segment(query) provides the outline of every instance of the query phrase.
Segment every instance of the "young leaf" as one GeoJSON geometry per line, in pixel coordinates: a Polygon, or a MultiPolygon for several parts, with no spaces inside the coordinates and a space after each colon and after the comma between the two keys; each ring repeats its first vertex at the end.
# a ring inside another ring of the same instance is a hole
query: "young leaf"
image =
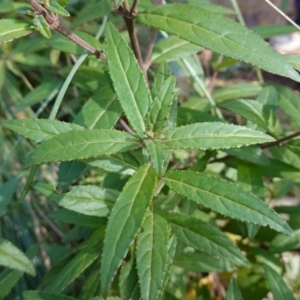
{"type": "Polygon", "coordinates": [[[202,273],[215,272],[230,272],[234,270],[234,266],[227,260],[223,259],[217,259],[213,256],[202,253],[194,252],[196,253],[187,253],[175,256],[174,261],[174,265],[185,269],[185,270],[198,272],[202,273]]]}
{"type": "Polygon", "coordinates": [[[1,19],[0,22],[0,44],[4,42],[8,42],[21,37],[27,35],[33,31],[29,23],[20,20],[14,19],[1,19]]]}
{"type": "Polygon", "coordinates": [[[52,299],[59,300],[76,300],[75,298],[63,295],[53,294],[37,291],[24,291],[23,294],[24,300],[54,300],[52,299]]]}
{"type": "Polygon", "coordinates": [[[151,61],[157,63],[173,61],[186,57],[201,51],[202,48],[175,36],[171,36],[167,38],[162,40],[162,41],[157,43],[153,49],[152,55],[151,57],[151,61]]]}
{"type": "Polygon", "coordinates": [[[274,269],[266,264],[263,264],[263,267],[266,273],[270,287],[274,300],[280,300],[284,299],[287,300],[296,300],[296,299],[292,292],[282,278],[282,276],[277,273],[274,269]]]}
{"type": "Polygon", "coordinates": [[[18,133],[19,134],[36,142],[41,142],[51,138],[59,134],[67,132],[74,130],[80,130],[85,128],[78,125],[54,120],[42,119],[23,119],[19,120],[13,120],[5,121],[1,124],[6,127],[18,133]]]}
{"type": "Polygon", "coordinates": [[[165,156],[163,145],[160,141],[156,140],[155,141],[151,140],[145,140],[146,147],[148,152],[154,169],[158,176],[162,174],[164,166],[165,156]]]}
{"type": "Polygon", "coordinates": [[[139,169],[125,185],[111,212],[108,223],[104,243],[101,267],[101,289],[103,294],[106,294],[110,284],[119,266],[135,236],[140,229],[143,220],[153,195],[157,179],[154,171],[150,165],[144,165],[139,169]]]}
{"type": "Polygon", "coordinates": [[[45,38],[50,39],[51,39],[52,36],[51,31],[49,28],[49,26],[43,15],[38,15],[34,17],[33,22],[35,29],[41,33],[45,38]]]}
{"type": "MultiPolygon", "coordinates": [[[[270,245],[269,251],[272,253],[280,253],[293,250],[296,249],[298,249],[300,245],[300,229],[297,230],[296,229],[293,236],[287,236],[283,234],[278,234],[272,241],[270,245]]],[[[292,207],[293,209],[295,208],[293,207],[292,207]]]]}
{"type": "Polygon", "coordinates": [[[168,236],[169,234],[168,225],[165,219],[161,216],[149,211],[146,215],[142,227],[143,231],[137,236],[137,267],[141,291],[143,300],[154,300],[158,299],[163,283],[165,269],[167,264],[168,256],[168,236]]]}
{"type": "Polygon", "coordinates": [[[165,181],[169,187],[178,193],[202,205],[231,218],[264,226],[269,226],[274,230],[288,234],[292,234],[293,232],[286,222],[264,202],[259,199],[253,194],[248,192],[241,187],[237,185],[224,180],[201,173],[186,171],[173,171],[166,174],[165,181]]]}
{"type": "Polygon", "coordinates": [[[39,183],[34,185],[34,188],[45,196],[50,200],[55,202],[61,206],[65,208],[85,215],[101,217],[105,216],[109,213],[117,198],[119,194],[117,191],[106,189],[101,188],[96,186],[88,185],[74,186],[69,193],[59,193],[54,189],[52,185],[48,184],[39,183]]]}
{"type": "Polygon", "coordinates": [[[160,64],[159,68],[156,74],[155,75],[154,81],[153,81],[151,93],[153,98],[155,98],[158,94],[166,80],[171,76],[171,72],[169,67],[167,63],[164,63],[160,64]]]}
{"type": "Polygon", "coordinates": [[[226,295],[226,300],[243,300],[242,296],[235,279],[232,277],[229,283],[229,284],[226,295]]]}
{"type": "Polygon", "coordinates": [[[299,81],[300,77],[297,73],[288,63],[285,59],[258,36],[245,27],[229,19],[208,10],[203,6],[179,4],[169,4],[152,7],[138,14],[137,21],[145,25],[150,26],[168,32],[188,41],[195,44],[214,51],[223,55],[247,62],[267,71],[299,81]]]}
{"type": "Polygon", "coordinates": [[[72,282],[87,268],[100,256],[99,244],[94,247],[95,248],[86,249],[80,252],[60,270],[59,274],[55,278],[51,283],[44,288],[45,292],[52,293],[60,293],[72,282]]]}
{"type": "Polygon", "coordinates": [[[195,248],[195,249],[205,253],[220,257],[233,263],[237,265],[246,266],[248,265],[248,261],[242,253],[217,227],[201,221],[195,218],[175,213],[170,213],[166,215],[167,220],[172,224],[172,230],[180,240],[188,246],[195,248]]]}
{"type": "Polygon", "coordinates": [[[122,109],[113,90],[107,84],[106,86],[99,88],[96,92],[84,105],[73,121],[74,123],[82,126],[89,129],[111,129],[115,124],[119,118],[122,112],[122,109]]]}
{"type": "Polygon", "coordinates": [[[166,132],[165,134],[165,138],[162,140],[166,148],[177,149],[179,148],[184,149],[200,149],[205,150],[212,149],[233,148],[253,144],[274,141],[272,137],[260,132],[244,127],[235,125],[213,122],[209,123],[197,123],[175,128],[166,132]]]}
{"type": "Polygon", "coordinates": [[[173,96],[175,84],[175,80],[174,77],[169,77],[164,83],[158,93],[150,107],[146,118],[147,130],[155,132],[159,131],[166,124],[173,102],[173,96]]]}
{"type": "Polygon", "coordinates": [[[121,152],[138,148],[140,145],[139,140],[135,137],[128,133],[115,130],[100,130],[97,129],[93,130],[76,130],[61,134],[60,134],[53,138],[44,142],[31,152],[27,159],[26,168],[34,164],[38,164],[56,161],[68,161],[82,159],[86,159],[92,157],[121,152]]]}
{"type": "Polygon", "coordinates": [[[63,16],[69,17],[70,15],[68,11],[63,7],[55,0],[50,0],[50,1],[49,5],[46,5],[46,9],[55,13],[56,14],[63,16]]]}
{"type": "Polygon", "coordinates": [[[35,269],[32,263],[27,257],[26,255],[10,242],[0,237],[0,265],[6,267],[24,272],[34,276],[36,275],[35,269]]]}
{"type": "Polygon", "coordinates": [[[110,23],[107,28],[106,38],[107,44],[107,60],[110,73],[118,98],[129,121],[138,136],[143,137],[145,130],[144,118],[152,101],[144,76],[132,51],[123,39],[115,27],[110,23]]]}

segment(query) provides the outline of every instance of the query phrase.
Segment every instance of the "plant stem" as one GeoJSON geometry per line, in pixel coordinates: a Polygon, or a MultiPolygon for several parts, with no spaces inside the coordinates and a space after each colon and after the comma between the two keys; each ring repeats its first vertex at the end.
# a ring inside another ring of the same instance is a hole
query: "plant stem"
{"type": "Polygon", "coordinates": [[[151,60],[151,55],[154,47],[157,34],[157,30],[155,29],[153,30],[152,31],[150,36],[149,45],[146,54],[144,62],[144,65],[146,70],[150,67],[151,63],[150,58],[151,60]]]}

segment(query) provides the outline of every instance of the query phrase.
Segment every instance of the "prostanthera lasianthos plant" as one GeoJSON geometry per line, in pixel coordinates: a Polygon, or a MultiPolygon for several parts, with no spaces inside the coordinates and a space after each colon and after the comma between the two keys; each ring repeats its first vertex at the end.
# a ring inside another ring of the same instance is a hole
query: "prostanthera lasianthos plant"
{"type": "MultiPolygon", "coordinates": [[[[294,207],[294,212],[283,206],[273,210],[266,201],[290,193],[299,194],[299,132],[293,130],[299,126],[299,97],[287,87],[273,84],[238,84],[212,92],[214,87],[208,87],[198,55],[205,48],[223,56],[227,63],[236,66],[237,60],[249,68],[255,67],[259,75],[262,70],[300,82],[300,76],[293,68],[298,57],[284,57],[273,50],[259,35],[259,26],[255,33],[224,15],[236,15],[234,10],[203,1],[198,4],[152,4],[146,1],[103,1],[30,0],[23,5],[8,0],[0,13],[6,17],[0,20],[1,74],[14,74],[13,82],[19,81],[17,91],[31,90],[25,98],[15,102],[8,114],[1,113],[2,123],[1,138],[12,136],[11,130],[27,139],[16,142],[24,146],[26,159],[13,163],[8,159],[3,159],[3,185],[0,189],[0,212],[4,223],[24,211],[31,216],[29,229],[35,232],[36,241],[25,245],[10,237],[9,231],[2,229],[0,243],[0,263],[4,268],[0,275],[0,298],[14,299],[22,294],[24,299],[141,299],[145,300],[168,299],[216,299],[227,294],[226,299],[263,299],[270,290],[275,299],[295,299],[291,289],[281,276],[284,267],[278,253],[297,248],[300,225],[293,216],[299,216],[299,206],[294,207]],[[183,73],[189,77],[188,97],[183,95],[175,78],[183,73]],[[279,110],[288,116],[292,124],[282,124],[277,114],[279,110]],[[28,278],[18,283],[25,273],[39,279],[30,282],[28,278]],[[30,74],[30,70],[37,70],[42,79],[30,74]],[[10,5],[17,9],[18,15],[13,15],[10,5]],[[287,219],[278,214],[285,212],[287,219]]],[[[1,77],[2,92],[7,90],[5,75],[1,77]]],[[[8,146],[10,155],[15,151],[16,146],[8,146]]]]}

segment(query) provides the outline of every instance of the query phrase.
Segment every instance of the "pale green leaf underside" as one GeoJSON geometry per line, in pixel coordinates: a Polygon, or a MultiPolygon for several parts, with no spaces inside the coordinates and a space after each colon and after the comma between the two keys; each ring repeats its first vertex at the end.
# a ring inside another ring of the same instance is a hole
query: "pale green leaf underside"
{"type": "Polygon", "coordinates": [[[33,276],[35,276],[36,273],[34,267],[32,263],[27,257],[26,255],[10,242],[0,237],[0,266],[2,266],[21,271],[29,274],[33,276]]]}
{"type": "Polygon", "coordinates": [[[0,44],[3,42],[7,42],[20,37],[27,35],[33,31],[34,29],[31,28],[29,23],[20,20],[12,19],[3,19],[1,20],[0,21],[0,44]]]}
{"type": "Polygon", "coordinates": [[[119,266],[135,236],[140,229],[143,220],[153,195],[156,184],[156,176],[154,171],[150,165],[144,165],[139,169],[125,185],[111,212],[107,227],[104,244],[101,267],[101,289],[103,294],[106,294],[110,284],[119,266]]]}
{"type": "Polygon", "coordinates": [[[53,185],[39,183],[39,184],[34,185],[34,188],[45,196],[50,200],[55,202],[61,206],[65,208],[85,215],[102,217],[107,215],[109,213],[119,194],[118,192],[113,190],[101,188],[97,186],[90,186],[86,185],[76,186],[73,187],[70,192],[66,193],[59,193],[51,186],[53,185]]]}
{"type": "Polygon", "coordinates": [[[74,130],[80,130],[84,128],[78,125],[54,120],[42,119],[24,119],[20,120],[11,120],[3,122],[2,125],[18,133],[19,134],[36,142],[41,142],[62,133],[67,132],[74,130]]]}
{"type": "Polygon", "coordinates": [[[137,21],[142,24],[168,32],[195,44],[232,58],[247,62],[272,73],[278,74],[299,81],[300,78],[296,71],[289,65],[287,61],[256,34],[239,24],[227,18],[204,9],[200,6],[195,5],[175,4],[156,6],[138,14],[137,21]]]}
{"type": "Polygon", "coordinates": [[[200,149],[204,150],[211,149],[222,149],[231,148],[266,142],[275,141],[272,137],[261,132],[237,125],[226,124],[219,122],[211,122],[207,123],[197,123],[175,128],[165,133],[165,138],[163,142],[166,148],[177,149],[175,148],[188,149],[200,149]]]}
{"type": "Polygon", "coordinates": [[[247,222],[264,226],[269,226],[274,230],[291,235],[293,232],[286,222],[264,202],[259,199],[253,194],[245,190],[241,187],[233,183],[202,173],[187,171],[174,171],[168,173],[165,179],[166,184],[172,189],[178,193],[200,204],[228,217],[247,222]]]}
{"type": "Polygon", "coordinates": [[[115,153],[135,149],[140,146],[139,140],[135,137],[128,133],[115,130],[100,130],[97,129],[93,130],[76,130],[57,135],[51,139],[44,142],[32,151],[28,157],[26,163],[26,167],[36,164],[58,161],[67,161],[85,159],[102,155],[115,153]]]}
{"type": "Polygon", "coordinates": [[[289,300],[296,300],[296,299],[292,292],[282,278],[282,276],[277,273],[274,269],[269,266],[265,264],[263,264],[268,280],[271,291],[273,295],[273,299],[276,300],[284,300],[282,299],[289,300]]]}
{"type": "Polygon", "coordinates": [[[116,29],[112,24],[108,24],[106,35],[107,48],[108,66],[111,78],[113,82],[116,93],[123,109],[131,125],[135,131],[140,137],[144,136],[145,129],[144,118],[152,101],[145,79],[136,59],[132,51],[116,29]]]}
{"type": "Polygon", "coordinates": [[[168,235],[169,233],[167,221],[162,217],[149,211],[146,216],[143,223],[143,231],[138,235],[137,242],[137,267],[142,297],[145,300],[156,300],[160,293],[163,282],[165,269],[167,264],[168,256],[168,235]]]}
{"type": "Polygon", "coordinates": [[[194,218],[176,213],[172,213],[167,215],[167,219],[172,225],[172,231],[176,234],[179,239],[187,245],[202,252],[225,259],[235,264],[244,266],[248,266],[248,261],[242,253],[218,228],[194,218]]]}
{"type": "Polygon", "coordinates": [[[241,293],[236,282],[234,278],[232,277],[229,283],[228,290],[227,288],[226,300],[243,300],[241,293]]]}

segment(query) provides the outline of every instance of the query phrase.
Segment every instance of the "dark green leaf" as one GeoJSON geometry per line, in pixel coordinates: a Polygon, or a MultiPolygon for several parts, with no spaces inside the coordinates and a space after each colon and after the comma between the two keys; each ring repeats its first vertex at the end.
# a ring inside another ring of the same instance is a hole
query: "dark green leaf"
{"type": "Polygon", "coordinates": [[[193,248],[211,255],[220,257],[233,263],[239,265],[244,266],[248,266],[248,261],[239,249],[215,226],[203,222],[198,219],[176,213],[166,214],[167,220],[172,224],[172,230],[176,235],[179,239],[187,245],[193,248]]]}
{"type": "Polygon", "coordinates": [[[180,4],[169,4],[167,5],[155,6],[145,11],[138,14],[137,21],[145,25],[153,27],[170,33],[195,44],[212,50],[223,55],[250,63],[269,72],[292,78],[299,82],[299,76],[292,68],[283,57],[265,43],[261,38],[245,27],[213,12],[206,10],[205,6],[201,6],[180,4]]]}
{"type": "Polygon", "coordinates": [[[24,300],[54,300],[52,299],[59,300],[76,300],[75,298],[63,295],[53,294],[46,293],[37,291],[24,291],[23,294],[24,300]]]}
{"type": "Polygon", "coordinates": [[[226,295],[226,300],[243,300],[242,296],[235,279],[232,277],[229,283],[229,284],[226,295]]]}
{"type": "Polygon", "coordinates": [[[168,241],[169,229],[166,220],[161,216],[149,211],[146,215],[142,227],[142,231],[137,238],[137,267],[142,297],[145,300],[156,300],[160,294],[163,283],[164,276],[168,259],[168,241]]]}
{"type": "Polygon", "coordinates": [[[26,162],[26,168],[34,164],[38,164],[56,161],[68,161],[80,159],[86,159],[92,157],[121,152],[138,148],[140,145],[139,140],[135,137],[128,133],[115,130],[100,130],[97,129],[93,130],[86,130],[72,131],[58,135],[51,139],[44,142],[31,152],[26,162]]]}
{"type": "Polygon", "coordinates": [[[269,226],[273,229],[290,235],[292,231],[286,222],[278,215],[264,202],[259,199],[253,194],[248,192],[241,187],[237,185],[215,177],[210,176],[206,174],[188,171],[174,171],[168,173],[165,179],[167,185],[178,193],[200,204],[226,216],[240,220],[264,226],[269,226]]]}
{"type": "Polygon", "coordinates": [[[140,229],[143,220],[153,195],[157,179],[154,171],[150,165],[144,165],[139,169],[125,185],[111,212],[107,227],[104,244],[101,268],[101,285],[102,293],[106,294],[110,284],[119,266],[135,236],[140,229]]]}
{"type": "Polygon", "coordinates": [[[110,73],[118,98],[129,121],[135,131],[140,137],[144,137],[145,128],[144,119],[152,101],[144,76],[132,51],[123,39],[120,34],[112,24],[108,25],[106,36],[107,46],[108,65],[110,73]]]}
{"type": "Polygon", "coordinates": [[[163,142],[166,148],[177,149],[177,148],[186,149],[200,149],[205,150],[212,149],[233,148],[253,144],[274,141],[272,137],[265,134],[264,133],[240,126],[214,122],[209,123],[197,123],[176,128],[173,129],[165,133],[165,138],[163,142]]]}

